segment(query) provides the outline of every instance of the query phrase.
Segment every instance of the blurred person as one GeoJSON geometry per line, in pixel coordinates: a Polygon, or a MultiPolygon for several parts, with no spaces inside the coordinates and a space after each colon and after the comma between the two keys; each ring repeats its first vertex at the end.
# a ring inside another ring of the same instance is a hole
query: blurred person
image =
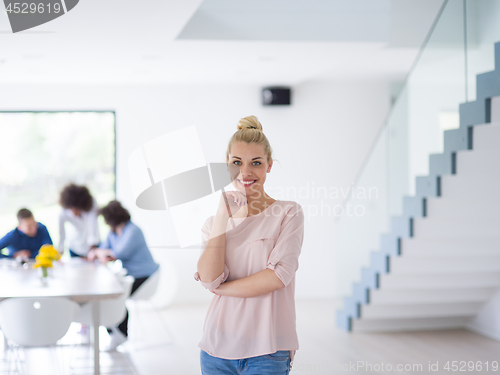
{"type": "Polygon", "coordinates": [[[6,234],[0,241],[0,250],[6,247],[8,248],[9,253],[8,257],[17,258],[24,260],[31,258],[35,258],[39,251],[42,245],[49,244],[53,244],[46,226],[36,221],[31,211],[25,208],[21,208],[17,214],[18,224],[17,228],[6,234]]]}
{"type": "Polygon", "coordinates": [[[59,202],[63,209],[59,216],[60,239],[59,244],[59,250],[62,254],[66,241],[68,246],[69,252],[71,257],[86,257],[89,251],[99,245],[100,241],[100,237],[97,220],[98,214],[98,205],[96,200],[92,196],[86,186],[70,183],[61,191],[59,202]],[[66,223],[70,223],[71,227],[67,235],[65,225],[66,223]]]}
{"type": "MultiPolygon", "coordinates": [[[[99,210],[99,214],[103,215],[106,224],[109,225],[111,230],[106,239],[99,247],[90,251],[88,255],[88,260],[93,262],[96,258],[104,264],[110,261],[118,259],[122,262],[123,268],[127,270],[127,275],[133,276],[135,280],[132,286],[131,295],[154,273],[158,270],[159,266],[154,260],[147,245],[145,238],[141,229],[131,221],[131,217],[128,211],[117,201],[115,200],[110,202],[99,210]]],[[[111,351],[126,341],[128,336],[128,310],[125,319],[116,327],[107,329],[111,336],[111,341],[105,351],[111,351]]]]}

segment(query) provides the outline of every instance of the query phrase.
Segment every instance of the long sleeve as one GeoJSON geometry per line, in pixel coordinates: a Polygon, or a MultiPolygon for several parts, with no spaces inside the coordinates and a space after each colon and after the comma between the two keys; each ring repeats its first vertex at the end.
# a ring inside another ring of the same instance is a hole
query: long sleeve
{"type": "Polygon", "coordinates": [[[269,256],[269,260],[266,268],[274,270],[277,276],[283,283],[286,287],[291,281],[298,267],[298,258],[300,254],[302,246],[304,233],[304,216],[303,211],[300,205],[295,203],[285,216],[280,229],[280,233],[275,246],[269,256]]]}
{"type": "Polygon", "coordinates": [[[109,237],[109,235],[108,235],[105,240],[105,241],[100,244],[99,247],[99,248],[104,249],[111,249],[111,245],[109,237]]]}
{"type": "MultiPolygon", "coordinates": [[[[9,246],[11,243],[12,238],[13,234],[14,233],[10,232],[0,239],[0,250],[4,249],[4,248],[9,246]]],[[[6,257],[6,256],[0,253],[0,258],[6,257]]]]}
{"type": "Polygon", "coordinates": [[[155,261],[148,247],[142,230],[130,221],[123,227],[121,234],[110,232],[104,242],[98,248],[105,249],[109,249],[113,252],[115,257],[121,261],[124,269],[126,269],[128,274],[136,278],[148,277],[158,270],[159,266],[155,261]]]}
{"type": "MultiPolygon", "coordinates": [[[[213,281],[209,283],[201,281],[200,277],[198,272],[195,272],[194,277],[196,281],[200,281],[201,285],[207,289],[212,291],[218,287],[224,282],[226,281],[229,275],[229,269],[225,263],[224,265],[224,271],[213,281]]],[[[205,222],[202,228],[202,249],[200,255],[203,253],[207,246],[211,230],[213,226],[214,216],[210,216],[205,222]]]]}
{"type": "Polygon", "coordinates": [[[46,226],[39,223],[39,229],[41,232],[41,241],[42,245],[48,244],[52,245],[53,243],[47,228],[46,227],[46,226]]]}
{"type": "Polygon", "coordinates": [[[100,242],[100,236],[97,218],[98,216],[98,206],[96,201],[94,198],[94,203],[92,208],[87,217],[88,232],[87,243],[90,246],[98,245],[100,242]]]}
{"type": "Polygon", "coordinates": [[[63,253],[65,249],[65,247],[64,249],[66,233],[65,235],[65,215],[64,211],[62,211],[59,216],[59,231],[60,237],[59,241],[58,250],[59,252],[63,253]]]}
{"type": "Polygon", "coordinates": [[[114,253],[117,258],[122,260],[126,260],[131,257],[133,253],[136,249],[140,248],[145,241],[144,236],[142,232],[138,227],[134,226],[124,232],[119,238],[119,240],[112,244],[110,241],[111,249],[114,253]]]}

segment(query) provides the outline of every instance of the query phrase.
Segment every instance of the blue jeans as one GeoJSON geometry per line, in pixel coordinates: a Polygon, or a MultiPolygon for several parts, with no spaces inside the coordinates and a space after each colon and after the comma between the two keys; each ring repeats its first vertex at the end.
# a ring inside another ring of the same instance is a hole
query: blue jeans
{"type": "Polygon", "coordinates": [[[232,360],[214,357],[202,350],[200,352],[200,362],[202,375],[285,375],[289,375],[290,369],[290,351],[286,350],[280,351],[273,353],[259,356],[241,359],[236,359],[232,360]]]}

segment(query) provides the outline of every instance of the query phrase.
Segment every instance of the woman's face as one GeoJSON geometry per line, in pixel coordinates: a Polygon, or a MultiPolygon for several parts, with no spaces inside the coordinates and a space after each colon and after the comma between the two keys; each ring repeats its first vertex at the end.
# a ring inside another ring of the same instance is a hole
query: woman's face
{"type": "Polygon", "coordinates": [[[233,185],[236,189],[247,196],[251,196],[258,199],[264,196],[264,184],[266,180],[266,174],[269,173],[272,166],[272,160],[268,164],[264,146],[256,143],[234,142],[231,147],[228,163],[230,173],[233,185]]]}

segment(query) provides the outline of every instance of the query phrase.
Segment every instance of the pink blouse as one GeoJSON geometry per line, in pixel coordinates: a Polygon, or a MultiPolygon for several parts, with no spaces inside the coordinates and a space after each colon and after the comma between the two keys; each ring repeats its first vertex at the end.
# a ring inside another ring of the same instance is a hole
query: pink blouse
{"type": "MultiPolygon", "coordinates": [[[[202,338],[199,344],[200,348],[213,356],[228,359],[240,359],[273,353],[279,350],[290,350],[292,362],[299,345],[296,330],[296,320],[294,294],[295,290],[295,273],[298,268],[298,259],[303,242],[304,224],[304,215],[301,206],[297,202],[277,200],[259,214],[245,218],[234,219],[235,228],[229,219],[226,236],[225,269],[221,275],[211,283],[200,282],[207,289],[214,290],[223,282],[244,278],[267,268],[274,270],[277,276],[286,287],[258,297],[244,298],[215,295],[210,304],[205,321],[202,338]]],[[[210,216],[202,227],[202,253],[206,247],[215,216],[210,216]]],[[[194,279],[200,280],[197,271],[194,279]]]]}

